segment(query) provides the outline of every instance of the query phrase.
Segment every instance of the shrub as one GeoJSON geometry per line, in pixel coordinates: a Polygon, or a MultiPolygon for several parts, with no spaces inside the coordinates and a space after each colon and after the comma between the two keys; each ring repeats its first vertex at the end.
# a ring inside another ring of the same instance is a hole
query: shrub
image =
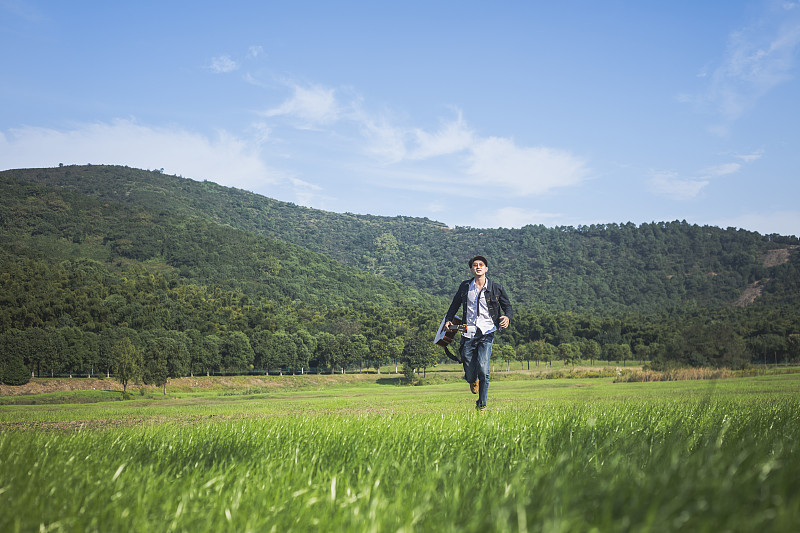
{"type": "Polygon", "coordinates": [[[413,383],[414,379],[414,369],[412,365],[408,362],[404,362],[403,367],[403,373],[405,381],[409,384],[413,383]]]}
{"type": "Polygon", "coordinates": [[[30,371],[24,364],[21,356],[12,356],[3,369],[0,376],[4,384],[15,386],[23,385],[29,382],[31,377],[30,371]]]}
{"type": "Polygon", "coordinates": [[[643,382],[666,381],[698,380],[711,379],[722,379],[734,377],[737,375],[729,369],[700,367],[701,368],[674,368],[663,371],[645,370],[625,373],[618,376],[614,382],[643,382]]]}

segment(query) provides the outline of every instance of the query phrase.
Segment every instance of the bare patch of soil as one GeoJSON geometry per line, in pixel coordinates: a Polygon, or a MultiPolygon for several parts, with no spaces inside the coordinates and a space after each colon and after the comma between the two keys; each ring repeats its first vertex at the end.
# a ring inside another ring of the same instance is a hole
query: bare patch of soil
{"type": "Polygon", "coordinates": [[[736,306],[741,307],[745,307],[755,301],[762,294],[764,287],[769,280],[769,278],[764,278],[766,279],[759,280],[749,285],[735,303],[736,306]]]}
{"type": "MultiPolygon", "coordinates": [[[[220,390],[268,389],[281,390],[319,388],[331,385],[337,385],[376,382],[380,379],[397,374],[379,374],[373,373],[337,374],[314,374],[274,376],[199,376],[170,379],[167,384],[167,391],[182,392],[220,390]]],[[[42,394],[67,391],[90,390],[123,391],[122,385],[112,378],[33,378],[26,385],[14,386],[0,384],[0,395],[13,396],[42,394]]],[[[142,385],[129,383],[128,392],[137,391],[142,385]]]]}
{"type": "Polygon", "coordinates": [[[792,253],[796,253],[800,247],[796,245],[792,245],[785,248],[770,250],[765,254],[763,261],[763,267],[773,267],[788,262],[792,253]]]}
{"type": "Polygon", "coordinates": [[[8,396],[39,394],[68,391],[83,390],[98,390],[119,391],[123,390],[122,385],[118,382],[112,379],[84,378],[32,378],[30,382],[24,385],[14,386],[0,384],[0,394],[8,396]]]}

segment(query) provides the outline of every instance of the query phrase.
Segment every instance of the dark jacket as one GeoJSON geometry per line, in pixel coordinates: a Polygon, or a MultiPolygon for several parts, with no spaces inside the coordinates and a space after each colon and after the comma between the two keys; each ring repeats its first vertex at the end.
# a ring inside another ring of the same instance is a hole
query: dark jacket
{"type": "MultiPolygon", "coordinates": [[[[501,308],[505,315],[511,320],[513,316],[513,310],[509,299],[503,287],[487,278],[486,283],[485,297],[489,312],[496,328],[499,330],[500,326],[499,322],[501,314],[501,308]]],[[[461,316],[462,320],[466,321],[468,295],[470,283],[474,280],[470,279],[461,283],[454,297],[445,317],[446,321],[452,321],[461,306],[461,316]]]]}

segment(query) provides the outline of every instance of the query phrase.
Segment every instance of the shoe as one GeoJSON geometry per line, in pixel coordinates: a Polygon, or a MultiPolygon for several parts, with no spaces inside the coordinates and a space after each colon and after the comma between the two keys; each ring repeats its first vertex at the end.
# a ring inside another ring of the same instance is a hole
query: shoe
{"type": "Polygon", "coordinates": [[[476,406],[476,410],[478,414],[482,414],[485,412],[486,408],[485,406],[479,407],[476,406]]]}
{"type": "Polygon", "coordinates": [[[471,383],[470,384],[470,389],[473,394],[478,394],[479,390],[479,383],[477,380],[471,383]]]}

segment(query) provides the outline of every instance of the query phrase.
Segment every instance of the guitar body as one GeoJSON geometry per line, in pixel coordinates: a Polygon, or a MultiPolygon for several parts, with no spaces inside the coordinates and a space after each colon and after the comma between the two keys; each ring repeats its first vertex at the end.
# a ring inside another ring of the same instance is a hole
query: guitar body
{"type": "Polygon", "coordinates": [[[445,329],[446,318],[443,318],[435,337],[434,344],[444,347],[448,353],[447,347],[453,340],[457,331],[464,331],[463,321],[456,315],[452,321],[454,325],[462,327],[452,330],[445,329]]]}

